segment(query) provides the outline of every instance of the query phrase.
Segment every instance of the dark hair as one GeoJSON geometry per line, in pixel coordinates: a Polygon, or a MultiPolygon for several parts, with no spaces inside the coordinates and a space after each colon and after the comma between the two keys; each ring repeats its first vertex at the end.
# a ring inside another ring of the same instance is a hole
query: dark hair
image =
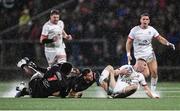
{"type": "Polygon", "coordinates": [[[50,12],[50,16],[56,14],[54,15],[59,15],[60,14],[59,10],[55,9],[52,9],[50,12]]]}
{"type": "Polygon", "coordinates": [[[141,14],[140,17],[140,18],[144,16],[146,16],[150,17],[150,14],[146,12],[145,12],[141,14]]]}
{"type": "Polygon", "coordinates": [[[82,75],[84,76],[88,75],[86,74],[91,72],[91,69],[90,68],[86,68],[82,70],[82,75]]]}
{"type": "Polygon", "coordinates": [[[71,63],[65,62],[66,63],[62,63],[58,64],[60,68],[60,72],[63,74],[67,75],[71,72],[72,68],[72,67],[71,63]]]}

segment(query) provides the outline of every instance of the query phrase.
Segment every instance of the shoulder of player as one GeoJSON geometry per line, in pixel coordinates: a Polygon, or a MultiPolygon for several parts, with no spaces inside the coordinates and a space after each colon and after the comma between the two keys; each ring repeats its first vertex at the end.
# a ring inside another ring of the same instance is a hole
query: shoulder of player
{"type": "Polygon", "coordinates": [[[49,22],[51,21],[46,21],[48,22],[44,23],[44,26],[52,24],[49,22]]]}
{"type": "Polygon", "coordinates": [[[43,28],[49,28],[51,25],[50,21],[46,21],[48,22],[44,23],[43,28]]]}
{"type": "Polygon", "coordinates": [[[152,26],[148,26],[148,29],[153,30],[157,30],[152,26]]]}
{"type": "Polygon", "coordinates": [[[135,26],[130,30],[134,32],[135,31],[139,30],[141,28],[139,26],[135,26]]]}
{"type": "Polygon", "coordinates": [[[59,19],[58,24],[64,24],[64,23],[61,19],[60,21],[59,19]]]}

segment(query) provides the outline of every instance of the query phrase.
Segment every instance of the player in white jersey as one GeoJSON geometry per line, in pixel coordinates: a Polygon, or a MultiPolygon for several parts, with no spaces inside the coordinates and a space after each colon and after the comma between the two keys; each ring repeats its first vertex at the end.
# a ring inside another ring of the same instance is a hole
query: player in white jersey
{"type": "Polygon", "coordinates": [[[71,35],[67,35],[65,31],[64,30],[64,24],[62,20],[59,20],[60,17],[59,12],[59,11],[54,9],[55,10],[51,10],[50,16],[50,20],[45,23],[43,27],[40,39],[40,42],[45,45],[45,55],[49,65],[50,66],[56,63],[66,62],[67,61],[65,49],[65,45],[63,39],[64,38],[68,40],[72,40],[72,36],[71,35]]]}
{"type": "Polygon", "coordinates": [[[128,65],[124,65],[117,69],[115,69],[111,66],[109,65],[105,68],[101,74],[99,81],[101,85],[107,92],[110,90],[111,94],[112,97],[117,98],[123,98],[129,96],[134,93],[138,89],[140,85],[143,86],[145,93],[151,98],[159,98],[159,96],[153,93],[147,85],[144,75],[141,73],[139,72],[143,72],[147,64],[144,59],[138,59],[135,65],[134,66],[128,65]],[[117,80],[115,79],[116,75],[118,77],[117,80]],[[109,78],[109,81],[108,80],[105,79],[109,78]],[[107,83],[109,82],[109,84],[107,83]]]}
{"type": "Polygon", "coordinates": [[[153,38],[157,39],[161,44],[166,45],[174,49],[175,51],[175,45],[169,42],[159,34],[157,30],[151,26],[149,26],[150,20],[149,14],[147,13],[143,13],[140,18],[140,23],[142,23],[138,26],[134,26],[136,27],[132,28],[128,36],[128,38],[126,44],[126,49],[128,60],[128,64],[130,64],[131,59],[132,61],[131,53],[132,43],[133,45],[134,51],[134,55],[136,60],[140,58],[142,58],[147,61],[148,66],[144,72],[144,76],[147,77],[148,77],[150,72],[151,76],[151,90],[154,91],[156,90],[156,86],[158,78],[157,69],[157,62],[154,51],[153,50],[151,42],[153,38]]]}

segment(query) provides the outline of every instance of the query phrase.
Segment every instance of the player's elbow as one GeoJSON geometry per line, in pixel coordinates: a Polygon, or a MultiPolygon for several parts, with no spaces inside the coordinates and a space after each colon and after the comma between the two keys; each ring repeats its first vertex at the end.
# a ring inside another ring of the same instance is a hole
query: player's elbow
{"type": "Polygon", "coordinates": [[[43,43],[43,42],[46,38],[47,40],[47,36],[41,35],[40,39],[40,43],[44,44],[43,43]]]}

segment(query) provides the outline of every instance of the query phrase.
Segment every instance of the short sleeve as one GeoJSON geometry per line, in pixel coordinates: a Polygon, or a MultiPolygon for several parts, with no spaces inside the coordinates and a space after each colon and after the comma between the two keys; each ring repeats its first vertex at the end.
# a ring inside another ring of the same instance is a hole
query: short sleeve
{"type": "Polygon", "coordinates": [[[158,31],[154,28],[152,26],[153,36],[155,38],[157,38],[159,35],[158,31]]]}
{"type": "Polygon", "coordinates": [[[48,26],[45,24],[42,29],[42,31],[41,35],[47,36],[48,34],[48,26]]]}
{"type": "Polygon", "coordinates": [[[130,31],[129,36],[128,34],[128,38],[133,39],[135,38],[135,36],[134,32],[135,34],[134,29],[133,27],[130,31]]]}
{"type": "Polygon", "coordinates": [[[59,22],[60,28],[61,26],[63,30],[64,28],[64,22],[60,20],[59,22]]]}

